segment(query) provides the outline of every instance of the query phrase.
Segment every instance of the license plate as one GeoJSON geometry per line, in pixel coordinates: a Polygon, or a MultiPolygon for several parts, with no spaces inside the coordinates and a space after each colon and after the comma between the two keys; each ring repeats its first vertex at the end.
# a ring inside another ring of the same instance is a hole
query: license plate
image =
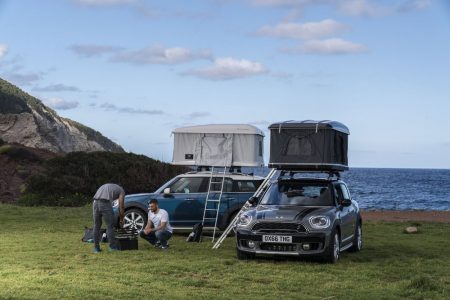
{"type": "Polygon", "coordinates": [[[288,236],[270,235],[263,235],[262,241],[266,243],[292,243],[292,236],[288,236]]]}

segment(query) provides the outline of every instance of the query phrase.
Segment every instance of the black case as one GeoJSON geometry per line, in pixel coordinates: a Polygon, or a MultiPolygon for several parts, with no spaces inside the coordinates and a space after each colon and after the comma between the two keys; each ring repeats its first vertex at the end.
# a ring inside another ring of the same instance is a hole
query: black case
{"type": "Polygon", "coordinates": [[[269,167],[285,170],[326,171],[341,171],[348,170],[348,140],[349,130],[344,124],[334,121],[308,121],[290,121],[275,123],[269,126],[271,135],[270,140],[270,154],[269,167]]]}
{"type": "Polygon", "coordinates": [[[138,234],[136,230],[128,231],[123,229],[120,229],[116,230],[116,235],[117,245],[118,249],[122,251],[127,250],[138,250],[138,234]]]}

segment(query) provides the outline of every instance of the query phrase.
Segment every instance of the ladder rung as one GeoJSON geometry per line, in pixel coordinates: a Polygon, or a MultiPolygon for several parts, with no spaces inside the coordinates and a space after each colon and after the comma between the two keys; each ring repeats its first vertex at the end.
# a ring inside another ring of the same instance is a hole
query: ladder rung
{"type": "Polygon", "coordinates": [[[211,199],[207,200],[207,202],[220,202],[220,200],[214,199],[211,199]]]}
{"type": "Polygon", "coordinates": [[[206,209],[204,210],[211,211],[217,211],[219,209],[206,209]]]}
{"type": "Polygon", "coordinates": [[[216,220],[216,218],[204,218],[204,220],[216,220]]]}

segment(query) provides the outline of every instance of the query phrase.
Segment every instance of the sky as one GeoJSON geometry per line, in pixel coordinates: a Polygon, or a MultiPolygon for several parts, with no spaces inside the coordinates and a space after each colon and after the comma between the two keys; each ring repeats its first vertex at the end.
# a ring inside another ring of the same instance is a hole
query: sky
{"type": "Polygon", "coordinates": [[[62,116],[78,121],[99,131],[124,147],[126,151],[147,155],[163,161],[171,161],[173,144],[172,129],[191,125],[243,123],[255,125],[266,132],[265,158],[268,162],[270,133],[266,129],[271,123],[288,120],[337,120],[349,126],[349,162],[351,167],[420,168],[450,168],[450,2],[445,0],[231,0],[149,1],[137,0],[0,0],[0,77],[10,81],[56,110],[62,116]]]}

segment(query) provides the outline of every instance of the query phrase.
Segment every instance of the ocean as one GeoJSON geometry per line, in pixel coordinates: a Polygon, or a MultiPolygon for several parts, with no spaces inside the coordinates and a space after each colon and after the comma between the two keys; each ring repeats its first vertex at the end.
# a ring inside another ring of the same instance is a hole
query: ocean
{"type": "MultiPolygon", "coordinates": [[[[353,199],[357,201],[362,209],[369,210],[450,210],[450,170],[428,169],[392,169],[370,168],[351,168],[350,170],[342,173],[342,179],[347,183],[353,199]]],[[[269,172],[269,168],[260,168],[250,169],[242,170],[253,172],[257,175],[264,176],[269,172]]]]}

